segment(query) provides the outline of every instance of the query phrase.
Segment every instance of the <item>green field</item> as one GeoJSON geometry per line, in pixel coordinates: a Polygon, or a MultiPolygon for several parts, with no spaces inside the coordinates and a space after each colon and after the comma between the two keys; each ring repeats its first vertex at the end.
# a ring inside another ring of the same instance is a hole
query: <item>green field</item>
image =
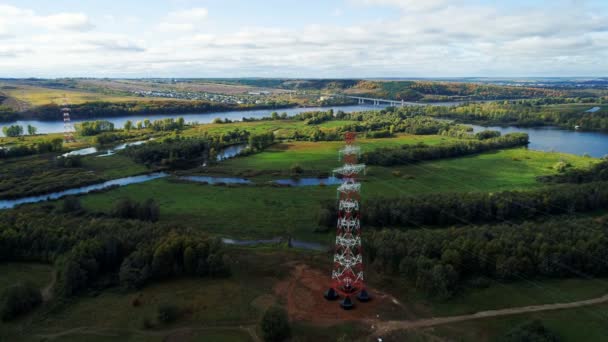
{"type": "Polygon", "coordinates": [[[51,282],[53,270],[52,266],[43,264],[31,263],[18,263],[11,262],[7,263],[0,263],[0,287],[0,291],[21,282],[31,283],[40,288],[42,288],[51,282]]]}
{"type": "Polygon", "coordinates": [[[395,333],[385,337],[385,341],[433,341],[446,339],[450,340],[457,335],[459,341],[470,342],[500,341],[512,328],[532,320],[540,320],[544,326],[557,335],[564,342],[605,342],[608,335],[608,304],[602,304],[593,306],[571,309],[535,313],[531,314],[510,316],[469,321],[423,329],[395,333]]]}
{"type": "MultiPolygon", "coordinates": [[[[318,170],[327,170],[338,165],[336,154],[338,143],[308,143],[304,142],[277,146],[273,150],[246,157],[232,159],[215,167],[210,171],[241,175],[263,171],[263,175],[251,178],[259,185],[253,186],[216,186],[162,179],[115,189],[105,192],[85,196],[81,199],[86,208],[93,211],[109,211],[118,199],[127,197],[141,201],[151,197],[161,205],[161,222],[174,222],[213,233],[237,238],[256,237],[270,237],[292,233],[296,238],[328,242],[329,235],[313,233],[316,226],[316,215],[321,203],[335,198],[335,186],[273,187],[265,184],[270,178],[287,177],[289,166],[295,163],[318,170]]],[[[523,190],[544,186],[536,180],[536,176],[554,173],[553,165],[561,160],[565,160],[577,167],[584,167],[598,160],[564,154],[540,152],[519,148],[459,158],[433,161],[394,168],[372,167],[364,178],[362,193],[367,198],[380,196],[391,197],[449,191],[457,192],[523,190]],[[394,176],[393,171],[399,171],[401,176],[394,176]]],[[[373,143],[387,145],[400,141],[395,140],[379,140],[373,143]]]]}
{"type": "Polygon", "coordinates": [[[0,91],[17,100],[26,103],[31,106],[36,106],[54,103],[59,104],[63,103],[64,94],[67,98],[67,101],[71,104],[79,104],[89,102],[103,101],[112,102],[141,101],[150,101],[154,98],[143,98],[135,96],[123,96],[109,95],[97,92],[90,92],[82,90],[62,89],[25,85],[13,85],[2,87],[3,83],[0,83],[0,91]]]}

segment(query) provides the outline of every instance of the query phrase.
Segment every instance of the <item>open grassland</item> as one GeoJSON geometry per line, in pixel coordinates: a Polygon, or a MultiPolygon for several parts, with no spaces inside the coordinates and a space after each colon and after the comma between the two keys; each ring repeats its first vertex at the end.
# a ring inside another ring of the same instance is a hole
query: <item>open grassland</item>
{"type": "Polygon", "coordinates": [[[432,341],[448,339],[458,336],[458,341],[474,342],[499,341],[510,331],[515,327],[531,320],[540,320],[546,328],[559,336],[560,341],[567,342],[605,342],[608,335],[608,304],[598,305],[578,308],[518,315],[461,322],[442,326],[396,333],[384,338],[385,341],[432,341]]]}
{"type": "Polygon", "coordinates": [[[245,186],[230,187],[205,185],[195,183],[175,182],[165,179],[158,179],[150,182],[132,185],[82,197],[82,203],[88,209],[94,211],[110,211],[117,200],[127,197],[142,201],[148,198],[153,198],[159,203],[161,211],[161,222],[175,223],[211,233],[239,238],[246,237],[272,237],[292,232],[296,237],[325,241],[329,241],[329,235],[318,235],[313,233],[319,204],[322,200],[335,198],[335,189],[318,187],[308,188],[280,188],[245,186]]]}
{"type": "MultiPolygon", "coordinates": [[[[117,200],[127,197],[141,201],[151,197],[161,205],[161,221],[172,222],[217,234],[238,238],[253,237],[270,237],[289,234],[301,239],[329,242],[329,234],[312,233],[316,226],[318,210],[322,202],[335,199],[335,186],[279,187],[264,185],[269,179],[267,175],[253,178],[260,185],[228,186],[217,186],[162,179],[115,189],[106,192],[82,196],[83,205],[91,211],[109,211],[117,200]]],[[[565,160],[577,167],[585,167],[597,160],[572,155],[541,152],[518,148],[465,157],[427,162],[394,168],[372,167],[364,178],[362,194],[366,198],[381,197],[394,197],[427,193],[522,190],[546,186],[536,180],[536,176],[554,173],[553,165],[561,160],[565,160]]],[[[294,143],[286,150],[276,150],[231,160],[220,164],[221,171],[241,174],[251,169],[260,170],[282,170],[297,162],[306,169],[312,167],[329,169],[338,165],[336,150],[340,146],[336,143],[294,143]],[[298,148],[315,153],[296,153],[298,148]]],[[[378,144],[390,144],[390,140],[378,139],[378,144]]]]}
{"type": "MultiPolygon", "coordinates": [[[[401,302],[408,306],[408,311],[417,319],[424,318],[463,315],[484,311],[535,305],[572,302],[600,297],[608,293],[608,278],[581,279],[526,279],[522,278],[511,282],[491,281],[486,288],[464,287],[451,299],[441,301],[426,295],[415,288],[414,284],[406,282],[396,282],[394,278],[384,278],[373,275],[368,270],[368,276],[381,288],[391,288],[395,297],[401,302]]],[[[396,319],[404,319],[404,317],[390,317],[396,319]]]]}
{"type": "MultiPolygon", "coordinates": [[[[328,131],[348,125],[352,124],[352,121],[340,120],[331,121],[315,125],[309,125],[304,121],[287,119],[285,120],[253,121],[249,122],[235,122],[228,124],[223,123],[217,124],[208,124],[193,126],[183,131],[183,136],[199,136],[205,133],[212,134],[226,134],[235,130],[244,130],[248,131],[252,134],[259,134],[272,132],[276,139],[281,139],[293,137],[295,132],[298,132],[305,135],[309,132],[318,129],[322,131],[328,131]]],[[[269,109],[268,116],[272,113],[269,109]]]]}
{"type": "MultiPolygon", "coordinates": [[[[211,172],[218,172],[237,173],[245,171],[263,172],[274,171],[288,171],[293,165],[299,165],[305,170],[315,170],[319,172],[329,172],[340,165],[338,152],[345,144],[341,141],[331,141],[327,142],[291,142],[275,144],[263,152],[250,156],[228,160],[210,169],[211,172]]],[[[432,135],[401,135],[394,138],[372,139],[361,139],[359,143],[363,152],[385,147],[394,147],[406,144],[413,144],[422,143],[433,145],[456,140],[454,138],[432,135]]]]}
{"type": "Polygon", "coordinates": [[[124,96],[110,95],[102,93],[79,90],[50,88],[26,85],[11,85],[10,86],[4,85],[0,90],[2,92],[18,101],[26,103],[31,106],[36,106],[54,103],[60,105],[63,101],[64,94],[66,96],[70,104],[77,104],[100,101],[111,102],[142,101],[150,101],[154,98],[144,98],[133,96],[124,96]]]}
{"type": "Polygon", "coordinates": [[[42,288],[51,282],[53,270],[52,266],[43,264],[33,263],[24,263],[10,262],[8,263],[0,263],[0,292],[5,289],[20,282],[24,282],[31,283],[40,288],[42,288]]]}

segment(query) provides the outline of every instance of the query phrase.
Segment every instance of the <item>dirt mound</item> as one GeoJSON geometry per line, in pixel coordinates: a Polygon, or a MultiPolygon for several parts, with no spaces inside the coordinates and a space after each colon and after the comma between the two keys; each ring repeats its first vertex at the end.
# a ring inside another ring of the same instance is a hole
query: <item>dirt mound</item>
{"type": "Polygon", "coordinates": [[[322,296],[329,283],[329,275],[302,264],[297,264],[288,278],[278,283],[275,287],[275,293],[285,302],[288,313],[292,320],[306,321],[322,325],[329,325],[350,320],[374,320],[389,307],[399,306],[394,298],[371,288],[367,288],[373,298],[370,302],[361,303],[354,299],[355,308],[349,311],[343,310],[340,306],[338,301],[328,301],[322,296]]]}

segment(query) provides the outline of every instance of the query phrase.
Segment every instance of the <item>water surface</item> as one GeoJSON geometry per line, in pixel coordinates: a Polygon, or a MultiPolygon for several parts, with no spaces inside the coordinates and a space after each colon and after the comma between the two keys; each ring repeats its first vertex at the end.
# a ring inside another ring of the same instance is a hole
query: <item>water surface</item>
{"type": "Polygon", "coordinates": [[[599,158],[608,154],[608,134],[599,132],[589,132],[565,130],[555,127],[545,127],[529,128],[509,126],[504,127],[496,126],[467,125],[473,127],[475,133],[484,130],[491,130],[500,131],[503,135],[508,133],[521,132],[529,134],[530,143],[529,148],[531,149],[549,152],[560,152],[581,155],[587,154],[593,157],[599,158]]]}
{"type": "Polygon", "coordinates": [[[127,177],[112,180],[101,183],[75,188],[51,193],[9,200],[0,200],[0,209],[9,209],[22,204],[33,203],[59,199],[66,196],[83,194],[116,186],[125,186],[131,184],[141,183],[168,176],[163,172],[159,172],[143,175],[127,177]]]}

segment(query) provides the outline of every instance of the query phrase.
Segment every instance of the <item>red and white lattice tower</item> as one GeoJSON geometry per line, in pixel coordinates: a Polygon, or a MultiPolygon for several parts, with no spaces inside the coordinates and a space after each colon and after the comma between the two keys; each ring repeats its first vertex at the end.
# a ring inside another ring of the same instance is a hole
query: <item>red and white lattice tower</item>
{"type": "Polygon", "coordinates": [[[64,127],[64,142],[66,143],[73,142],[75,141],[73,133],[74,129],[72,124],[70,120],[70,113],[71,111],[68,105],[67,99],[64,94],[63,101],[61,107],[61,111],[63,115],[64,127]]]}
{"type": "Polygon", "coordinates": [[[354,305],[351,296],[356,296],[362,302],[368,301],[370,297],[365,287],[364,278],[361,239],[360,212],[360,192],[361,184],[357,182],[356,176],[365,170],[365,164],[357,164],[360,149],[355,143],[356,133],[349,132],[345,134],[346,146],[340,150],[340,156],[345,164],[341,167],[333,171],[342,176],[343,182],[338,188],[337,229],[335,245],[334,264],[331,277],[332,285],[325,293],[325,299],[333,300],[343,297],[340,305],[345,309],[352,309],[354,305]]]}

